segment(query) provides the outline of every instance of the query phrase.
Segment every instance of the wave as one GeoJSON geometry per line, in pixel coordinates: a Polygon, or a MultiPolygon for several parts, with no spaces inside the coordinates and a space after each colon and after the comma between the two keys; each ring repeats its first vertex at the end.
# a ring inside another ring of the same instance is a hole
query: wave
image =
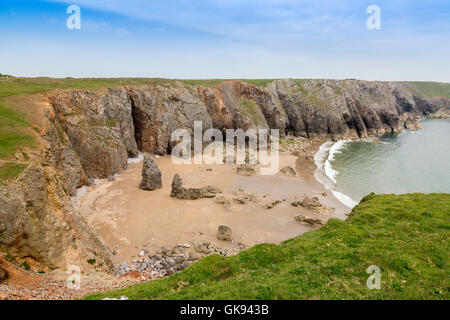
{"type": "Polygon", "coordinates": [[[358,205],[358,202],[355,201],[348,196],[342,193],[335,190],[331,190],[331,191],[336,198],[342,203],[346,206],[352,209],[357,205],[358,205]]]}
{"type": "Polygon", "coordinates": [[[336,198],[342,203],[348,207],[352,208],[356,206],[357,202],[352,199],[348,196],[336,190],[336,177],[339,173],[333,169],[331,162],[335,159],[335,155],[342,152],[343,147],[352,140],[341,140],[335,143],[333,142],[327,142],[322,145],[314,156],[314,160],[317,168],[314,174],[317,181],[324,185],[326,189],[331,191],[336,198]]]}

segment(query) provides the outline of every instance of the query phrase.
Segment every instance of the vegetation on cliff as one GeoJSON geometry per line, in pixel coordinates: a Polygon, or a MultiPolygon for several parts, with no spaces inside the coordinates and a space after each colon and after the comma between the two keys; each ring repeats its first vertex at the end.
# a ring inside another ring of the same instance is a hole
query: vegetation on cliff
{"type": "Polygon", "coordinates": [[[261,244],[233,257],[224,258],[216,255],[208,257],[178,274],[160,280],[138,285],[121,290],[89,296],[87,299],[118,298],[125,295],[130,299],[450,299],[448,254],[450,247],[448,240],[450,233],[450,194],[372,195],[363,199],[360,205],[355,208],[347,221],[332,219],[322,229],[310,232],[279,245],[261,244]],[[368,290],[366,283],[369,276],[365,271],[372,265],[380,266],[381,270],[381,290],[368,290]]]}

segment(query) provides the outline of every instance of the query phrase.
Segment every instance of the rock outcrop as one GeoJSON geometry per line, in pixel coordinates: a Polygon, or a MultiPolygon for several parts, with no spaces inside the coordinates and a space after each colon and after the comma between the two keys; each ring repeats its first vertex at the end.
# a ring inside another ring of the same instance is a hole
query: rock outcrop
{"type": "Polygon", "coordinates": [[[145,153],[144,156],[143,166],[142,173],[142,180],[139,186],[142,189],[151,191],[163,188],[162,187],[161,172],[159,168],[152,158],[149,153],[145,153]]]}
{"type": "Polygon", "coordinates": [[[450,118],[450,109],[439,109],[438,111],[429,115],[428,116],[428,117],[436,119],[446,119],[450,118]]]}
{"type": "Polygon", "coordinates": [[[119,89],[109,89],[98,92],[84,91],[64,91],[51,96],[52,104],[55,110],[55,115],[63,130],[67,135],[73,148],[80,160],[85,173],[88,178],[107,178],[126,169],[128,157],[137,157],[138,151],[135,136],[135,131],[132,114],[132,107],[129,94],[123,87],[119,89]]]}
{"type": "Polygon", "coordinates": [[[288,134],[304,138],[321,137],[336,140],[346,138],[363,138],[380,135],[386,132],[399,132],[403,130],[402,118],[410,114],[420,116],[445,115],[450,108],[450,99],[440,98],[427,98],[420,95],[414,87],[407,83],[395,82],[374,82],[354,80],[297,80],[287,79],[273,81],[263,89],[240,81],[226,81],[214,88],[192,86],[180,81],[175,82],[170,86],[134,86],[102,90],[98,92],[67,90],[52,94],[51,100],[56,112],[56,119],[67,134],[80,159],[87,177],[92,178],[107,177],[126,168],[126,156],[136,156],[138,150],[164,155],[170,153],[175,143],[170,141],[172,132],[181,128],[194,132],[194,121],[202,122],[203,130],[214,128],[224,131],[228,129],[279,129],[281,136],[288,134]],[[105,157],[97,157],[101,152],[105,157]]]}
{"type": "Polygon", "coordinates": [[[171,197],[183,200],[196,200],[204,198],[214,198],[218,194],[222,192],[218,188],[211,186],[207,186],[200,188],[187,188],[183,187],[182,179],[179,174],[175,174],[172,185],[171,197]]]}
{"type": "Polygon", "coordinates": [[[404,124],[405,128],[412,131],[422,130],[423,128],[419,121],[413,116],[410,115],[407,119],[404,124]]]}
{"type": "Polygon", "coordinates": [[[103,241],[72,208],[62,177],[54,168],[37,164],[33,164],[25,170],[17,180],[9,185],[0,187],[0,250],[13,256],[22,257],[32,257],[52,268],[62,268],[72,264],[87,268],[92,267],[86,261],[94,257],[107,271],[113,271],[111,256],[111,251],[103,241]]]}
{"type": "Polygon", "coordinates": [[[321,204],[319,199],[316,197],[305,197],[303,201],[296,201],[292,203],[292,206],[298,207],[300,206],[315,212],[320,213],[328,213],[334,211],[334,209],[332,208],[327,207],[321,204]]]}
{"type": "Polygon", "coordinates": [[[313,218],[307,217],[303,215],[300,215],[295,217],[295,220],[301,224],[303,224],[311,226],[321,226],[325,224],[326,223],[322,220],[317,218],[313,218]]]}

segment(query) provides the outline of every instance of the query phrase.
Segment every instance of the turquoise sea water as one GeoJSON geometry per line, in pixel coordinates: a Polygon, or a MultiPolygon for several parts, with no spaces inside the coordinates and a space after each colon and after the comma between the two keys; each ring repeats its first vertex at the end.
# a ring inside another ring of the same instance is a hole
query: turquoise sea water
{"type": "Polygon", "coordinates": [[[315,177],[332,190],[339,199],[350,207],[356,204],[366,195],[372,192],[380,194],[429,193],[450,193],[450,119],[438,120],[428,119],[421,122],[424,130],[414,132],[406,130],[399,134],[389,134],[380,138],[381,144],[365,141],[343,141],[325,144],[316,156],[316,163],[319,167],[315,177]]]}

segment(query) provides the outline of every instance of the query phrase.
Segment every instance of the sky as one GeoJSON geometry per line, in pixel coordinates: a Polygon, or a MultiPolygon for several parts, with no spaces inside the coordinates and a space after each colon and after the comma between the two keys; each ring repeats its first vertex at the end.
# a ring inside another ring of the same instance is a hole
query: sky
{"type": "Polygon", "coordinates": [[[0,5],[0,73],[18,76],[85,77],[155,77],[189,79],[310,78],[429,81],[450,82],[450,1],[382,0],[193,0],[79,0],[75,1],[53,0],[1,0],[0,5]],[[67,29],[66,22],[70,15],[66,11],[69,5],[79,5],[81,12],[81,29],[67,29]],[[370,16],[366,10],[371,4],[380,7],[380,29],[369,30],[366,23],[370,16]]]}

